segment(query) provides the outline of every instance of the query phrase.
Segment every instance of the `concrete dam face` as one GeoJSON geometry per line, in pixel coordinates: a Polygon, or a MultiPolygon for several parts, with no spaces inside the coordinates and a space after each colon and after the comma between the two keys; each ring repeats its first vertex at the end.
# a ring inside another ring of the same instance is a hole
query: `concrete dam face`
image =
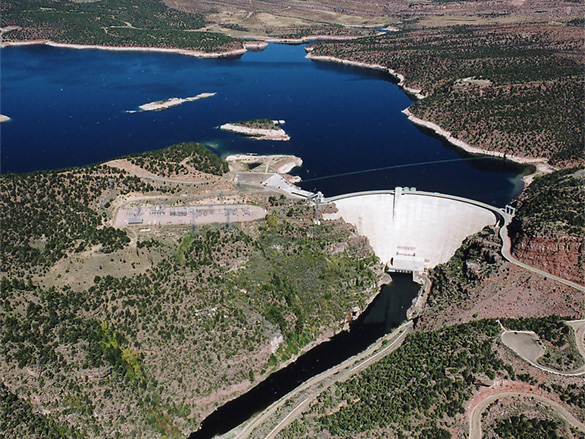
{"type": "Polygon", "coordinates": [[[472,200],[440,194],[397,188],[393,191],[349,194],[325,200],[338,208],[336,213],[323,215],[324,219],[342,219],[356,227],[358,232],[368,238],[375,253],[390,270],[401,271],[422,271],[448,261],[466,237],[476,233],[488,225],[495,225],[498,221],[498,209],[472,200]]]}

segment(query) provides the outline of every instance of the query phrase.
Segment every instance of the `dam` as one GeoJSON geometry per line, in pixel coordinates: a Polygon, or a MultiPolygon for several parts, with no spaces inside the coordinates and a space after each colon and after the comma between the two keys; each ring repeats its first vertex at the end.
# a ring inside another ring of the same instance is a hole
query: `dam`
{"type": "Polygon", "coordinates": [[[466,237],[478,232],[486,226],[495,225],[501,220],[508,221],[510,216],[502,210],[483,203],[459,197],[436,193],[419,191],[414,188],[398,187],[392,190],[353,193],[325,199],[323,204],[336,207],[337,213],[323,213],[323,219],[328,220],[341,219],[355,226],[358,233],[367,237],[375,253],[387,267],[388,271],[421,273],[449,260],[466,237]]]}

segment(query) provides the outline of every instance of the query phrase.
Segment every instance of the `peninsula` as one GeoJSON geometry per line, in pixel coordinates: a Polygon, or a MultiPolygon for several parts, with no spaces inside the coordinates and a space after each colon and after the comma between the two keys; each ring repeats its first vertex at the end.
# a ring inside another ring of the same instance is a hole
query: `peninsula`
{"type": "Polygon", "coordinates": [[[270,140],[287,141],[291,139],[280,126],[286,122],[282,120],[257,119],[253,120],[233,123],[227,123],[220,126],[222,130],[229,131],[259,140],[270,140]]]}
{"type": "Polygon", "coordinates": [[[196,96],[192,97],[182,98],[170,98],[160,101],[156,101],[141,105],[139,108],[144,111],[161,111],[166,110],[172,107],[180,105],[186,102],[190,102],[214,96],[217,93],[201,93],[196,96]]]}

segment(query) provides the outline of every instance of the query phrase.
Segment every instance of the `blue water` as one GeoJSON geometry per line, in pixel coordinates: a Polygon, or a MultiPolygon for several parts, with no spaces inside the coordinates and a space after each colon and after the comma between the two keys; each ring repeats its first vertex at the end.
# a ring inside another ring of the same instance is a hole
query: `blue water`
{"type": "Polygon", "coordinates": [[[294,171],[304,179],[304,189],[320,190],[327,196],[360,190],[391,189],[397,186],[414,186],[420,189],[459,195],[502,206],[516,196],[522,188],[519,178],[520,168],[501,161],[475,158],[465,155],[413,125],[401,112],[412,102],[387,76],[379,72],[306,60],[303,46],[270,45],[264,52],[248,52],[239,59],[223,60],[204,60],[173,54],[64,49],[40,46],[2,48],[1,112],[13,119],[1,125],[2,173],[64,168],[99,162],[127,154],[160,148],[179,142],[196,141],[208,145],[219,154],[246,153],[296,154],[304,160],[304,167],[294,171]],[[290,142],[258,141],[216,129],[223,123],[254,118],[285,119],[284,128],[291,137],[290,142]],[[165,111],[128,113],[144,103],[174,97],[190,97],[205,92],[216,92],[217,96],[183,104],[165,111]]]}

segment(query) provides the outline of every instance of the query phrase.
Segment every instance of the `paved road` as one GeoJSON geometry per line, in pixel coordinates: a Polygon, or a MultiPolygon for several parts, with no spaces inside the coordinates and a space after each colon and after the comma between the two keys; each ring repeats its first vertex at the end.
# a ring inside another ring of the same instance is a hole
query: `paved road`
{"type": "Polygon", "coordinates": [[[258,428],[275,416],[276,412],[288,403],[303,393],[307,393],[307,397],[293,408],[268,435],[266,439],[275,437],[278,433],[295,419],[328,387],[337,382],[346,380],[399,347],[413,327],[412,321],[408,321],[392,332],[380,339],[363,352],[310,379],[283,397],[250,421],[241,431],[229,432],[226,436],[242,439],[247,438],[258,428]],[[383,347],[383,341],[393,340],[387,346],[383,347]]]}
{"type": "Polygon", "coordinates": [[[481,439],[482,435],[481,425],[482,413],[490,404],[503,397],[525,397],[533,399],[547,405],[555,411],[559,416],[573,427],[585,433],[585,424],[579,420],[566,409],[558,403],[541,396],[523,392],[504,391],[487,397],[478,404],[473,410],[470,417],[470,430],[469,439],[481,439]]]}
{"type": "Polygon", "coordinates": [[[500,236],[502,240],[502,246],[501,253],[504,258],[510,262],[529,271],[547,278],[552,279],[560,283],[573,288],[585,292],[585,286],[576,283],[562,278],[558,276],[549,273],[545,271],[520,262],[511,255],[511,242],[507,232],[508,220],[500,229],[500,236]]]}

